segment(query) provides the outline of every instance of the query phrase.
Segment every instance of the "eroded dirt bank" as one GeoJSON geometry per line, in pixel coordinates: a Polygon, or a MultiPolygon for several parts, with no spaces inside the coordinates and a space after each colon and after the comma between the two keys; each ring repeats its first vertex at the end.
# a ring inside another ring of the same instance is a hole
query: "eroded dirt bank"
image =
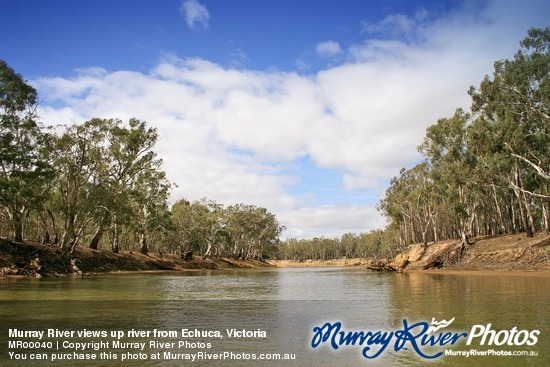
{"type": "Polygon", "coordinates": [[[16,243],[0,239],[0,276],[13,275],[32,275],[54,276],[73,272],[71,265],[71,258],[83,274],[118,271],[146,271],[251,268],[256,268],[273,266],[280,267],[360,266],[375,271],[410,271],[441,272],[488,271],[541,272],[550,274],[550,235],[540,235],[530,238],[523,234],[507,235],[475,238],[465,247],[459,240],[430,243],[425,251],[421,244],[411,245],[393,259],[339,259],[322,261],[318,260],[295,261],[289,260],[270,260],[266,262],[245,261],[223,258],[203,259],[197,255],[186,261],[175,255],[152,253],[148,255],[125,252],[115,254],[108,250],[93,250],[86,248],[78,248],[72,256],[61,256],[62,252],[58,247],[34,243],[16,243]],[[38,270],[33,262],[37,257],[42,268],[38,270]]]}
{"type": "Polygon", "coordinates": [[[444,241],[430,243],[425,251],[421,244],[411,245],[393,259],[342,259],[323,261],[317,260],[295,261],[290,260],[268,261],[273,265],[279,267],[346,266],[364,266],[375,271],[432,271],[436,269],[456,272],[465,271],[550,271],[550,235],[540,234],[530,238],[523,234],[480,237],[474,239],[467,245],[463,245],[460,240],[444,241]]]}
{"type": "Polygon", "coordinates": [[[192,259],[184,260],[177,255],[153,253],[146,255],[135,253],[123,252],[116,254],[108,250],[92,250],[88,248],[77,248],[73,254],[62,256],[62,251],[58,247],[34,243],[14,243],[0,238],[0,276],[15,275],[32,276],[38,273],[44,276],[52,276],[75,272],[71,267],[71,259],[73,259],[76,266],[84,274],[118,271],[150,271],[173,270],[221,269],[236,268],[252,268],[269,267],[269,264],[255,261],[244,261],[225,258],[204,259],[198,256],[192,256],[192,259]],[[41,269],[37,271],[35,259],[38,258],[41,269]]]}

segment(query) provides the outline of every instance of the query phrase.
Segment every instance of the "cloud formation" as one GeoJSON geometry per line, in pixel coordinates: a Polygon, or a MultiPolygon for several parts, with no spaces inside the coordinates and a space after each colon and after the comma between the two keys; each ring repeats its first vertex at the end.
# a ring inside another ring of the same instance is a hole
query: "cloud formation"
{"type": "Polygon", "coordinates": [[[180,8],[180,12],[184,15],[187,25],[192,29],[203,28],[208,28],[210,18],[210,14],[206,6],[200,3],[196,0],[184,0],[180,8]]]}
{"type": "Polygon", "coordinates": [[[429,13],[426,9],[421,9],[415,13],[412,17],[402,14],[391,14],[387,16],[379,22],[375,23],[362,22],[363,32],[374,34],[389,34],[389,36],[403,35],[407,35],[421,30],[423,26],[426,26],[428,19],[429,13]]]}
{"type": "Polygon", "coordinates": [[[326,41],[318,44],[317,44],[316,48],[316,52],[319,56],[324,58],[327,57],[332,57],[338,55],[342,53],[342,50],[339,43],[334,41],[326,41]]]}
{"type": "MultiPolygon", "coordinates": [[[[466,10],[421,23],[396,16],[391,19],[416,36],[414,40],[368,38],[344,51],[335,41],[319,43],[322,54],[346,53],[348,62],[326,68],[313,75],[275,71],[258,71],[230,68],[199,58],[167,57],[148,73],[125,71],[108,72],[99,68],[81,70],[71,78],[44,78],[34,81],[44,101],[40,113],[48,124],[81,122],[92,117],[141,118],[158,128],[161,136],[157,149],[164,161],[168,177],[179,185],[173,195],[173,200],[185,197],[192,200],[207,197],[228,204],[241,202],[266,207],[287,227],[286,237],[338,236],[345,232],[366,231],[384,226],[384,220],[374,207],[390,178],[398,174],[400,168],[412,166],[420,158],[415,148],[421,143],[426,128],[440,118],[452,115],[456,107],[469,107],[468,87],[479,83],[484,75],[491,73],[494,60],[512,57],[530,25],[533,13],[514,2],[506,12],[490,1],[487,7],[473,15],[466,10]],[[322,192],[315,178],[310,179],[298,163],[307,158],[318,170],[331,169],[341,176],[334,191],[362,193],[354,204],[342,203],[322,192]],[[295,193],[292,189],[297,186],[306,187],[308,192],[295,193]],[[511,11],[516,16],[512,23],[507,15],[511,11]]],[[[390,22],[387,17],[379,26],[390,22]]]]}

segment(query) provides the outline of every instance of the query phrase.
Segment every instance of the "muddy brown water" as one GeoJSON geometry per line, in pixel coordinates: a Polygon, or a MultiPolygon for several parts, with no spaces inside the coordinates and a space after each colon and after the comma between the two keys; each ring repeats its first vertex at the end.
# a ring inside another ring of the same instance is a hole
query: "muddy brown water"
{"type": "Polygon", "coordinates": [[[385,274],[368,272],[360,268],[281,268],[271,269],[120,274],[102,274],[92,279],[73,277],[34,279],[0,280],[0,366],[357,366],[550,366],[550,276],[523,274],[443,274],[435,273],[385,274]],[[423,327],[453,319],[451,324],[434,332],[422,343],[423,327]],[[20,336],[17,332],[44,332],[41,340],[35,335],[20,336]],[[339,339],[342,334],[330,335],[330,326],[333,332],[342,331],[352,339],[339,339]],[[93,356],[93,362],[74,358],[93,356]],[[77,334],[85,330],[92,333],[86,336],[77,334]],[[28,344],[39,340],[43,345],[28,344]],[[273,360],[283,357],[296,359],[273,360]]]}

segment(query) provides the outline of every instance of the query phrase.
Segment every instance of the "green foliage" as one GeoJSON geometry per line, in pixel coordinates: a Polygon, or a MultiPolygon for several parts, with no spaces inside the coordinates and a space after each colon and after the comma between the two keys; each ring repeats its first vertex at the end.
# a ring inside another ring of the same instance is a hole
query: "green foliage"
{"type": "Polygon", "coordinates": [[[394,178],[379,206],[394,227],[400,230],[401,243],[424,242],[470,235],[525,231],[530,235],[539,230],[549,231],[550,213],[550,177],[548,169],[550,165],[550,104],[549,69],[550,29],[530,29],[528,38],[521,42],[522,48],[512,60],[496,61],[493,77],[486,76],[478,89],[472,87],[469,92],[472,98],[472,114],[457,110],[453,117],[441,119],[427,129],[426,136],[419,149],[426,158],[427,170],[421,170],[421,164],[409,170],[402,170],[399,177],[394,178]],[[426,219],[426,213],[430,213],[431,225],[426,219]],[[419,176],[415,171],[424,173],[419,176]]]}
{"type": "Polygon", "coordinates": [[[237,259],[260,260],[273,256],[276,252],[276,246],[279,241],[279,236],[284,228],[278,223],[274,215],[265,209],[253,205],[237,204],[226,207],[213,201],[205,199],[191,203],[183,198],[172,207],[172,218],[175,229],[175,240],[180,244],[179,248],[182,254],[190,251],[200,254],[205,257],[214,256],[223,256],[237,259]]]}
{"type": "Polygon", "coordinates": [[[341,238],[325,238],[325,237],[309,239],[289,239],[282,242],[278,245],[278,252],[276,257],[280,259],[301,261],[310,260],[325,260],[343,258],[390,258],[394,257],[399,245],[395,231],[391,227],[384,230],[373,230],[368,233],[362,233],[358,234],[348,233],[343,234],[341,238]]]}
{"type": "Polygon", "coordinates": [[[13,231],[13,238],[17,241],[23,241],[23,223],[29,211],[40,206],[47,196],[49,184],[53,176],[49,160],[48,136],[37,122],[37,117],[35,113],[37,95],[35,89],[26,83],[20,75],[7,65],[5,61],[0,60],[0,206],[4,211],[12,225],[13,231]]]}

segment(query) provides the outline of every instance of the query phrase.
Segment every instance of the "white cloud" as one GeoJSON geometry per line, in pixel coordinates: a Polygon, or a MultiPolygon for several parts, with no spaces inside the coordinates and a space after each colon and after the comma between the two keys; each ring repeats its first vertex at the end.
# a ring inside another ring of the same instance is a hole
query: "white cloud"
{"type": "Polygon", "coordinates": [[[316,47],[316,52],[319,56],[324,58],[333,57],[338,55],[342,53],[342,50],[339,43],[334,41],[326,41],[319,43],[316,47]]]}
{"type": "Polygon", "coordinates": [[[200,3],[196,0],[187,0],[182,2],[182,4],[180,8],[180,12],[185,16],[186,23],[191,29],[195,29],[199,27],[208,28],[210,18],[210,14],[206,6],[200,3]]]}
{"type": "Polygon", "coordinates": [[[357,232],[357,228],[361,228],[365,231],[370,228],[382,228],[386,225],[386,221],[379,214],[375,208],[371,206],[349,205],[322,205],[318,206],[305,206],[291,212],[286,213],[283,217],[288,230],[284,233],[286,238],[308,238],[324,236],[328,238],[339,237],[344,233],[349,232],[357,232]]]}
{"type": "Polygon", "coordinates": [[[184,197],[194,200],[205,196],[227,204],[242,202],[267,207],[287,228],[286,237],[336,236],[347,231],[366,231],[383,225],[384,221],[371,204],[333,204],[316,191],[316,182],[309,182],[311,189],[309,193],[294,196],[288,188],[302,179],[297,172],[287,168],[306,155],[318,167],[335,169],[342,173],[341,190],[373,190],[377,194],[383,193],[383,185],[404,166],[410,166],[420,159],[415,147],[421,143],[426,128],[440,118],[452,115],[456,107],[469,107],[468,87],[479,83],[484,75],[491,73],[494,60],[512,57],[529,27],[545,25],[543,11],[527,10],[518,3],[491,2],[474,15],[464,10],[418,26],[420,17],[409,26],[406,20],[396,17],[391,20],[423,42],[370,39],[349,49],[350,63],[328,68],[312,76],[272,71],[235,70],[198,58],[166,58],[149,73],[122,71],[110,72],[100,69],[81,70],[72,78],[43,78],[34,82],[43,100],[41,114],[48,124],[79,122],[94,117],[141,118],[158,128],[161,136],[157,150],[164,160],[169,178],[178,184],[172,200],[184,197]],[[505,14],[516,14],[513,20],[505,14]]]}
{"type": "Polygon", "coordinates": [[[374,24],[363,22],[363,30],[366,32],[371,33],[383,31],[390,31],[393,33],[405,33],[409,32],[414,29],[416,24],[415,19],[402,14],[390,14],[380,22],[374,24]]]}

